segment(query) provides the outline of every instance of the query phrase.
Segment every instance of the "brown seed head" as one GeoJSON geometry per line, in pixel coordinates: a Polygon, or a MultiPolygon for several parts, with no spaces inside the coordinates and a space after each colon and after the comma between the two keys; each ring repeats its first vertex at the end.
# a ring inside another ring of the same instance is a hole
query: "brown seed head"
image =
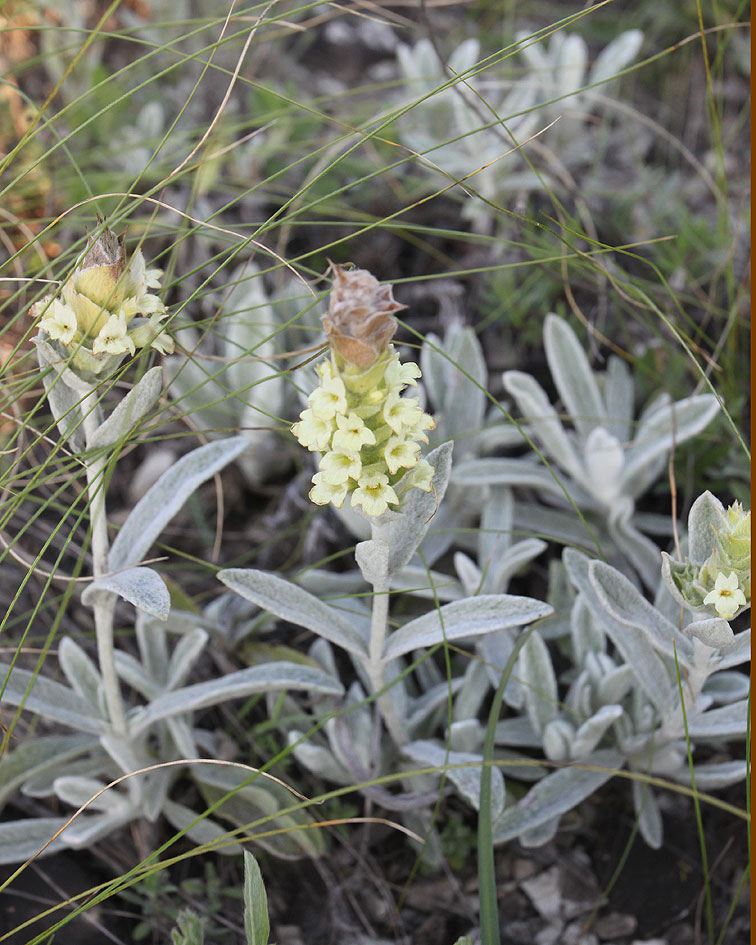
{"type": "Polygon", "coordinates": [[[397,328],[393,313],[407,307],[393,299],[392,286],[379,284],[372,274],[362,268],[349,271],[344,267],[332,264],[334,275],[334,286],[331,293],[328,312],[323,317],[324,330],[332,348],[347,361],[363,369],[370,367],[387,347],[397,328]]]}

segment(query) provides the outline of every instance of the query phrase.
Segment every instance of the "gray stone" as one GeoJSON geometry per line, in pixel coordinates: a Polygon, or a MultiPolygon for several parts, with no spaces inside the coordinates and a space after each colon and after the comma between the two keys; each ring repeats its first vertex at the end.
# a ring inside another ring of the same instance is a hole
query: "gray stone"
{"type": "Polygon", "coordinates": [[[629,914],[611,913],[598,919],[593,927],[595,932],[601,940],[609,940],[621,938],[633,934],[637,927],[637,919],[629,914]]]}

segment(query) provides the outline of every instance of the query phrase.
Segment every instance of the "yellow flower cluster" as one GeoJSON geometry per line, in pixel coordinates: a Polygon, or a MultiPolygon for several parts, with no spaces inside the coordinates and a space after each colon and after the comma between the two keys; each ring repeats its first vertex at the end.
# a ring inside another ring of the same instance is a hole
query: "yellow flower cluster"
{"type": "Polygon", "coordinates": [[[89,244],[87,253],[72,275],[63,285],[60,297],[47,296],[31,308],[30,315],[39,318],[38,328],[50,338],[67,346],[76,345],[85,357],[86,366],[93,367],[91,357],[102,362],[106,355],[135,354],[137,348],[150,346],[163,353],[172,353],[173,341],[160,324],[167,314],[164,304],[150,289],[160,289],[161,269],[147,269],[142,252],[138,248],[126,266],[124,258],[122,241],[106,227],[101,236],[89,244]],[[145,316],[134,323],[135,316],[145,316]]]}
{"type": "Polygon", "coordinates": [[[398,506],[402,499],[395,489],[401,480],[402,492],[414,487],[430,492],[434,468],[420,456],[420,442],[428,443],[426,432],[435,426],[434,419],[424,412],[415,398],[402,397],[402,391],[409,385],[417,386],[420,368],[412,362],[402,364],[390,344],[371,366],[364,370],[335,354],[318,366],[319,386],[308,396],[309,407],[300,414],[300,420],[292,426],[292,432],[303,446],[323,454],[309,496],[318,505],[332,504],[341,509],[347,495],[351,495],[351,506],[360,506],[367,515],[380,516],[391,506],[398,506]]]}
{"type": "Polygon", "coordinates": [[[729,622],[751,603],[751,512],[736,501],[726,509],[711,493],[705,493],[694,504],[688,526],[693,529],[694,512],[700,502],[705,502],[707,509],[704,523],[698,525],[698,545],[710,541],[711,552],[703,563],[698,559],[695,563],[688,558],[678,562],[663,552],[662,576],[675,598],[695,612],[714,613],[729,622]]]}

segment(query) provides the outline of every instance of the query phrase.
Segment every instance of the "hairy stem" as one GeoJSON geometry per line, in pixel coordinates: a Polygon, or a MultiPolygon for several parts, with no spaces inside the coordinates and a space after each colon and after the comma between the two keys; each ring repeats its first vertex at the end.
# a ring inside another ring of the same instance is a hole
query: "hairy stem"
{"type": "MultiPolygon", "coordinates": [[[[113,631],[115,594],[98,595],[93,608],[94,614],[99,667],[103,681],[106,705],[113,729],[119,734],[126,734],[127,729],[123,702],[115,666],[113,631]]],[[[85,462],[92,534],[93,575],[96,581],[107,573],[109,546],[105,500],[105,479],[106,459],[102,457],[85,462]]],[[[99,408],[96,398],[96,393],[92,390],[82,401],[83,425],[88,448],[94,432],[99,424],[99,408]]]]}
{"type": "MultiPolygon", "coordinates": [[[[373,584],[372,610],[368,662],[366,667],[374,692],[379,694],[386,685],[385,665],[382,657],[388,626],[389,599],[389,582],[387,576],[384,581],[373,584]]],[[[387,691],[377,695],[377,703],[388,731],[397,746],[405,745],[409,739],[404,727],[397,714],[391,694],[387,691]]],[[[372,537],[374,541],[385,541],[385,526],[373,519],[372,524],[372,537]]]]}

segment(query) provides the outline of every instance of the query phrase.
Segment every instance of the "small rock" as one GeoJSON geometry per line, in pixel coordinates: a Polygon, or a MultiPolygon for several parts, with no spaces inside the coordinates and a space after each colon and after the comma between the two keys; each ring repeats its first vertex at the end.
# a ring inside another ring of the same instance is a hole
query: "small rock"
{"type": "Polygon", "coordinates": [[[570,924],[564,930],[560,945],[599,945],[599,941],[597,935],[592,932],[584,932],[584,921],[578,921],[570,924]]]}
{"type": "Polygon", "coordinates": [[[522,883],[522,888],[532,902],[534,906],[541,916],[547,919],[558,918],[561,910],[562,898],[559,879],[559,868],[554,866],[530,879],[526,880],[522,883]]]}
{"type": "Polygon", "coordinates": [[[667,939],[657,938],[644,940],[638,939],[634,939],[630,945],[668,945],[667,939]]]}
{"type": "Polygon", "coordinates": [[[561,945],[563,932],[563,924],[558,921],[549,923],[546,927],[539,930],[534,939],[534,945],[561,945]]]}
{"type": "Polygon", "coordinates": [[[602,940],[609,940],[616,939],[633,934],[637,927],[637,919],[629,914],[611,913],[597,920],[593,928],[597,936],[602,940]]]}

